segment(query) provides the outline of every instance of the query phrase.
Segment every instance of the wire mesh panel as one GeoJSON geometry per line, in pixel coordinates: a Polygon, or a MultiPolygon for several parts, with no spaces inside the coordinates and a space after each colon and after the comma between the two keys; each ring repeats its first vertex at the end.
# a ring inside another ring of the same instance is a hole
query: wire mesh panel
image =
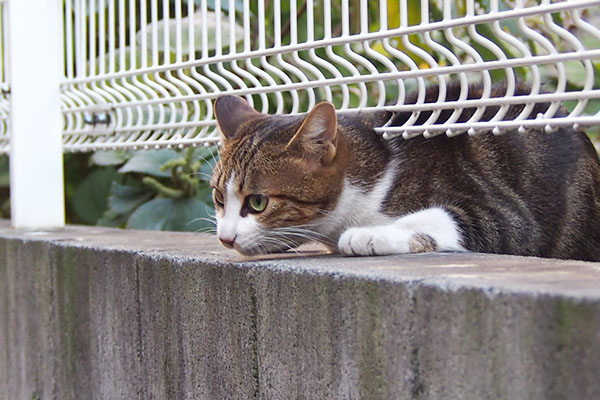
{"type": "Polygon", "coordinates": [[[376,108],[413,113],[400,126],[377,128],[385,137],[488,132],[496,133],[536,125],[551,130],[561,125],[589,126],[600,123],[600,74],[595,72],[600,68],[600,0],[578,0],[562,2],[514,0],[436,1],[394,0],[290,0],[68,0],[64,2],[65,78],[62,87],[65,150],[74,151],[114,148],[144,148],[206,144],[218,141],[212,106],[214,99],[223,94],[243,95],[258,111],[274,113],[304,113],[321,100],[333,102],[338,110],[376,108]],[[507,111],[511,104],[525,104],[521,113],[508,119],[507,111]],[[543,114],[531,115],[536,102],[551,103],[543,114]],[[468,107],[476,110],[467,121],[459,119],[460,110],[468,107]],[[434,99],[425,98],[427,86],[439,86],[434,99]],[[481,120],[486,107],[495,107],[494,117],[481,120]],[[453,110],[441,125],[437,118],[442,110],[453,110]],[[482,87],[477,97],[468,92],[473,82],[482,87]],[[425,122],[417,117],[424,111],[430,111],[425,122]]]}
{"type": "Polygon", "coordinates": [[[6,1],[0,1],[0,154],[9,152],[9,133],[8,129],[9,111],[9,102],[8,97],[10,90],[8,76],[8,53],[7,22],[6,1]]]}

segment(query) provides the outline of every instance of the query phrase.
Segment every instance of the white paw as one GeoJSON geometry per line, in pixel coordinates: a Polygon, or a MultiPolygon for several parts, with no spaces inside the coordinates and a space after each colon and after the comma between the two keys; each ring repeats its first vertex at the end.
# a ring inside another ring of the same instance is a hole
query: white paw
{"type": "Polygon", "coordinates": [[[457,223],[448,212],[440,208],[431,208],[406,215],[387,225],[350,228],[341,235],[338,241],[338,249],[341,254],[350,256],[385,255],[408,253],[419,253],[435,251],[465,251],[461,244],[461,238],[457,223]]]}
{"type": "Polygon", "coordinates": [[[405,253],[410,252],[410,241],[414,232],[389,226],[378,226],[380,227],[351,228],[344,232],[341,236],[338,242],[338,248],[340,253],[344,255],[351,256],[385,255],[405,253]]]}

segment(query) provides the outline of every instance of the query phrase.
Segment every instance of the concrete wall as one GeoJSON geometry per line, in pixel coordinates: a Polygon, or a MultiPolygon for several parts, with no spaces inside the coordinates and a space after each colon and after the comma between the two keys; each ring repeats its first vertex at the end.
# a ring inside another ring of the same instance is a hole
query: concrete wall
{"type": "Polygon", "coordinates": [[[371,258],[340,258],[307,252],[285,258],[243,260],[232,252],[222,251],[213,238],[195,234],[139,232],[73,227],[54,232],[20,232],[0,224],[0,400],[142,399],[600,399],[600,264],[498,256],[448,254],[371,258]]]}

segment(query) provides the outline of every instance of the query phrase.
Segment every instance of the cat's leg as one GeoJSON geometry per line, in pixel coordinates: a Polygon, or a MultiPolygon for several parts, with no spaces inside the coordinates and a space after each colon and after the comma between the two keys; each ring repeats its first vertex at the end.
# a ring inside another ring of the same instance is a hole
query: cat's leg
{"type": "Polygon", "coordinates": [[[461,244],[461,236],[458,224],[450,213],[443,208],[430,208],[403,216],[389,224],[376,226],[350,228],[341,235],[338,244],[339,252],[344,255],[385,255],[407,253],[415,253],[435,251],[465,251],[461,244]]]}

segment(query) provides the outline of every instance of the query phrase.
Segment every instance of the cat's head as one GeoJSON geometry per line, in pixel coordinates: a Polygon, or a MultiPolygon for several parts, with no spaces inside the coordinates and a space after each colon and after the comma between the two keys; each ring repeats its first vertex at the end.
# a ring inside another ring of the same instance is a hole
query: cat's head
{"type": "Polygon", "coordinates": [[[311,239],[318,239],[317,226],[324,215],[334,207],[342,187],[344,159],[335,110],[331,103],[320,103],[309,113],[303,116],[285,116],[267,115],[257,112],[242,98],[224,95],[215,102],[215,114],[221,134],[223,144],[220,150],[220,159],[214,170],[211,182],[216,212],[218,238],[225,246],[234,248],[241,253],[248,255],[285,251],[311,239]]]}

